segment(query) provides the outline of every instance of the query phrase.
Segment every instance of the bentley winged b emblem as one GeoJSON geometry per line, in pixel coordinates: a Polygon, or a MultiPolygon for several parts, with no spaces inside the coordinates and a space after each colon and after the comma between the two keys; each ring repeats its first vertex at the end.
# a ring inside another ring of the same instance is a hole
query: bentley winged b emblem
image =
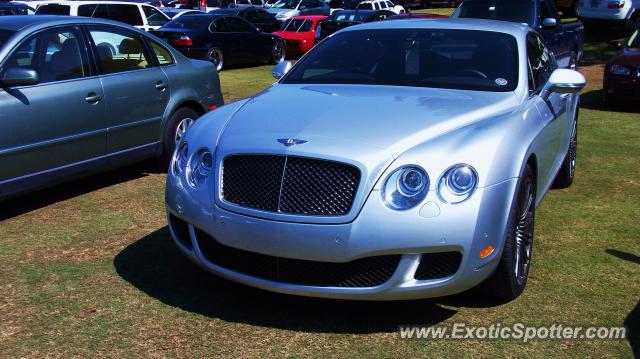
{"type": "Polygon", "coordinates": [[[303,144],[309,141],[304,140],[289,138],[283,138],[281,139],[277,139],[278,142],[286,146],[286,147],[290,147],[296,145],[303,144]]]}

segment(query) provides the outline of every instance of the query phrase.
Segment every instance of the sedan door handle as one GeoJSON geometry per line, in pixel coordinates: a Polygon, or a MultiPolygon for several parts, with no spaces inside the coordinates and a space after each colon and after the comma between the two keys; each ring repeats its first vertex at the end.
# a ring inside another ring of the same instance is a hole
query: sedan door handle
{"type": "Polygon", "coordinates": [[[94,104],[102,100],[102,96],[97,94],[93,92],[90,93],[86,95],[88,96],[85,97],[85,101],[89,103],[94,104]]]}
{"type": "Polygon", "coordinates": [[[167,88],[167,84],[166,83],[162,81],[158,81],[155,86],[155,88],[162,91],[166,89],[167,88]]]}

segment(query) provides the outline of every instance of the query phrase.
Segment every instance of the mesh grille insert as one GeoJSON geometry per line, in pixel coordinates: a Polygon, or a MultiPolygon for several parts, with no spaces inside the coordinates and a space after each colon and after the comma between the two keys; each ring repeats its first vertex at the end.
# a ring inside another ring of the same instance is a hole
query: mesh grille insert
{"type": "Polygon", "coordinates": [[[418,280],[427,280],[443,278],[455,274],[459,268],[462,258],[462,253],[458,252],[442,252],[438,253],[428,253],[422,254],[419,266],[415,273],[414,278],[418,280]]]}

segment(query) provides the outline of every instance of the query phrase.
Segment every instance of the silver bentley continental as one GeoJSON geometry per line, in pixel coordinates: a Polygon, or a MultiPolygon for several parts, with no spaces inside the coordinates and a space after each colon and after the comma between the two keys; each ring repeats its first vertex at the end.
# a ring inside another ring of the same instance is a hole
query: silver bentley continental
{"type": "Polygon", "coordinates": [[[170,232],[179,250],[196,264],[214,274],[244,284],[281,293],[330,298],[376,300],[414,299],[449,295],[480,286],[500,302],[514,299],[523,293],[531,266],[536,208],[550,188],[571,186],[576,168],[578,93],[586,84],[580,72],[558,68],[553,54],[538,33],[524,25],[486,20],[439,19],[419,20],[379,22],[349,27],[322,41],[294,65],[284,61],[273,70],[278,82],[256,96],[225,106],[199,119],[177,145],[167,176],[166,205],[170,232]]]}

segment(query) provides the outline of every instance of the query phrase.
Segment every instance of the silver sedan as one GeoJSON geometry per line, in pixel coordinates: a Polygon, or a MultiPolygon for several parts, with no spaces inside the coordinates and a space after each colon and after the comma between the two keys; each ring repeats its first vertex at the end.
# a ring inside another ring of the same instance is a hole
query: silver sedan
{"type": "Polygon", "coordinates": [[[545,41],[532,29],[523,25],[483,20],[438,19],[431,21],[380,22],[350,27],[327,38],[295,64],[281,63],[273,71],[279,82],[254,97],[239,101],[204,116],[185,136],[175,152],[167,180],[166,205],[171,233],[180,251],[198,265],[215,274],[248,285],[282,293],[331,298],[381,300],[422,298],[449,295],[481,285],[494,297],[509,301],[520,295],[526,286],[532,255],[535,211],[550,187],[568,187],[572,184],[576,166],[578,93],[585,85],[585,78],[578,72],[559,68],[545,41]]]}

